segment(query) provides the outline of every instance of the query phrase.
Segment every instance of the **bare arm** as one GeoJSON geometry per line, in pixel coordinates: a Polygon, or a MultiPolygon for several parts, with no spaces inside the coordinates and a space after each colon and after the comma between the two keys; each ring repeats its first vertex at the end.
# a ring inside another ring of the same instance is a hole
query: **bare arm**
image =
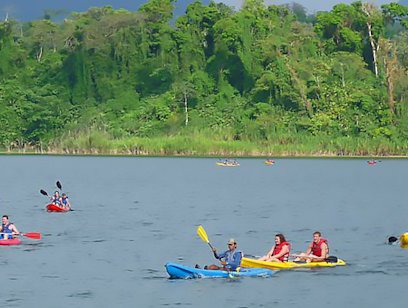
{"type": "Polygon", "coordinates": [[[284,245],[281,250],[280,253],[277,254],[272,257],[276,257],[274,258],[278,259],[286,254],[290,253],[289,252],[289,250],[288,245],[284,245]]]}
{"type": "Polygon", "coordinates": [[[322,251],[321,257],[323,261],[324,260],[328,257],[328,245],[326,243],[322,243],[321,247],[322,251]]]}
{"type": "Polygon", "coordinates": [[[274,249],[275,249],[275,245],[274,245],[267,254],[266,256],[269,258],[272,257],[274,249]]]}
{"type": "Polygon", "coordinates": [[[10,228],[12,232],[12,234],[14,234],[19,235],[20,233],[17,228],[16,228],[14,224],[13,225],[12,224],[10,228]]]}

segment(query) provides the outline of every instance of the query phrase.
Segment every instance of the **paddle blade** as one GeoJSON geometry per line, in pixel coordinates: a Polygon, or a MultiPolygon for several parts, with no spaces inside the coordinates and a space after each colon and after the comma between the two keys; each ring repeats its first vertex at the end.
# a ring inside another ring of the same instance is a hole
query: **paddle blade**
{"type": "Polygon", "coordinates": [[[398,238],[394,236],[392,236],[388,238],[388,243],[391,244],[396,242],[397,240],[398,242],[398,238]]]}
{"type": "Polygon", "coordinates": [[[208,237],[206,232],[202,226],[201,224],[197,229],[197,233],[198,235],[204,242],[209,243],[208,237]]]}
{"type": "Polygon", "coordinates": [[[21,234],[24,236],[32,239],[39,239],[37,240],[41,239],[41,233],[35,232],[30,232],[28,233],[21,234]]]}
{"type": "Polygon", "coordinates": [[[335,256],[330,256],[324,260],[327,262],[330,263],[336,263],[338,262],[338,258],[335,256]]]}
{"type": "Polygon", "coordinates": [[[48,196],[48,193],[45,191],[41,189],[40,192],[42,195],[48,196]]]}
{"type": "Polygon", "coordinates": [[[56,185],[60,190],[62,190],[62,186],[60,182],[58,181],[57,180],[56,185]]]}

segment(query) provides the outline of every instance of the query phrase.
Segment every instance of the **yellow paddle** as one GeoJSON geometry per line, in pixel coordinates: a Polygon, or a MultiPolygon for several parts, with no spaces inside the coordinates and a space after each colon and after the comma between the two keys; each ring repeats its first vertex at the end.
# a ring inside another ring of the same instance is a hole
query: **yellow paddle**
{"type": "Polygon", "coordinates": [[[212,245],[210,244],[207,234],[202,225],[200,225],[197,229],[197,233],[200,238],[209,245],[212,250],[214,249],[212,245]]]}

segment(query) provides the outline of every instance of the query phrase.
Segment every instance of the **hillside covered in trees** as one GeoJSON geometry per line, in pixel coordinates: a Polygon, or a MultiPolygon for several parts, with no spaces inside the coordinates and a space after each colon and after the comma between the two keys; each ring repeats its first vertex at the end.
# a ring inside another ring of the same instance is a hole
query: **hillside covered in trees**
{"type": "Polygon", "coordinates": [[[330,11],[310,15],[298,4],[265,6],[260,0],[247,0],[238,12],[225,5],[211,2],[208,6],[195,1],[183,15],[173,20],[173,0],[150,0],[134,12],[103,7],[76,14],[60,23],[53,23],[49,18],[22,24],[11,20],[0,22],[0,144],[3,150],[24,150],[63,153],[108,153],[220,155],[408,155],[408,7],[395,3],[379,7],[357,1],[350,5],[338,4],[330,11]]]}

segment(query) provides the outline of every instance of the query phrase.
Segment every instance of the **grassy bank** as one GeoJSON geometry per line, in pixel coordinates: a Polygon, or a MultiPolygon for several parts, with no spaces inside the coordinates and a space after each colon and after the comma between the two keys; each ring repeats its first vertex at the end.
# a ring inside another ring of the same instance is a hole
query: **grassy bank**
{"type": "Polygon", "coordinates": [[[210,138],[203,135],[180,135],[149,138],[131,137],[124,139],[115,139],[106,133],[98,131],[74,136],[66,136],[41,147],[28,147],[17,149],[3,149],[3,153],[32,153],[55,154],[82,154],[105,155],[129,155],[186,156],[209,156],[218,157],[261,156],[288,157],[315,156],[319,157],[336,156],[408,156],[408,143],[397,143],[387,139],[341,138],[334,138],[327,136],[320,137],[298,135],[278,136],[271,140],[265,141],[231,140],[227,138],[210,138]]]}

